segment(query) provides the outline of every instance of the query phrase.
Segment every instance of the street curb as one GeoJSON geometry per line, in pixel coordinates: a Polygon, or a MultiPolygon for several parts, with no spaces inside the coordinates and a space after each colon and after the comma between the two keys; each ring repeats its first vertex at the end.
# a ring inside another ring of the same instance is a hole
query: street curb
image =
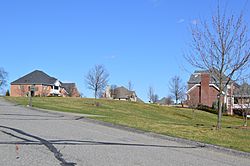
{"type": "MultiPolygon", "coordinates": [[[[198,141],[194,141],[182,138],[172,137],[173,136],[164,135],[146,131],[141,130],[125,126],[106,122],[100,121],[93,119],[91,119],[81,114],[73,113],[68,113],[57,111],[51,110],[25,106],[21,105],[15,105],[18,106],[23,107],[32,110],[51,114],[56,115],[58,115],[66,117],[70,117],[76,120],[79,120],[92,123],[97,124],[104,126],[122,130],[131,132],[139,134],[143,134],[148,136],[165,140],[172,141],[193,146],[200,148],[206,148],[212,151],[220,152],[228,154],[246,158],[250,158],[250,153],[227,148],[221,146],[204,143],[198,141]]],[[[8,102],[10,101],[4,100],[8,102]]]]}
{"type": "Polygon", "coordinates": [[[152,137],[170,141],[179,142],[177,143],[185,144],[193,146],[200,148],[205,148],[209,149],[213,151],[227,153],[225,154],[233,155],[246,158],[250,158],[250,153],[236,150],[216,145],[205,143],[203,143],[198,141],[194,141],[182,138],[174,137],[166,135],[159,134],[151,132],[139,130],[140,129],[131,128],[126,126],[100,121],[93,119],[85,118],[81,120],[84,120],[93,123],[101,125],[118,129],[135,133],[142,134],[152,137]]]}

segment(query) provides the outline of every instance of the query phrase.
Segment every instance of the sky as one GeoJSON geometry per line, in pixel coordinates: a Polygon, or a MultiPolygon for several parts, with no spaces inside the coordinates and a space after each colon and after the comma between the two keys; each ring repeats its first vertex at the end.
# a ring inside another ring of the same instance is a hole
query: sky
{"type": "MultiPolygon", "coordinates": [[[[154,87],[156,93],[161,98],[169,95],[169,83],[172,77],[176,76],[180,76],[184,85],[188,80],[190,75],[195,69],[187,64],[183,56],[188,47],[191,36],[189,29],[190,25],[199,23],[199,20],[209,19],[211,15],[216,9],[217,0],[110,0],[14,0],[2,0],[0,4],[0,66],[9,73],[8,80],[9,83],[35,70],[41,70],[49,75],[57,78],[63,82],[75,82],[80,92],[87,97],[93,97],[93,92],[87,89],[84,79],[90,69],[99,64],[104,65],[110,75],[109,80],[110,85],[114,84],[118,86],[127,86],[129,81],[133,83],[133,88],[141,99],[148,101],[147,95],[149,86],[154,87]]],[[[250,3],[246,0],[221,0],[220,3],[226,6],[228,11],[237,13],[244,8],[245,10],[245,21],[249,24],[250,16],[250,3]]]]}

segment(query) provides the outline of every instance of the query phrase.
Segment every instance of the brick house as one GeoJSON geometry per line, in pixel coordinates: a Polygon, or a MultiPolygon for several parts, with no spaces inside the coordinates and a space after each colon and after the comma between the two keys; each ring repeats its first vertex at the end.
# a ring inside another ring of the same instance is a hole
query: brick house
{"type": "MultiPolygon", "coordinates": [[[[188,106],[196,106],[199,104],[205,105],[211,107],[212,107],[213,103],[218,101],[218,97],[219,89],[217,85],[218,81],[218,79],[215,74],[212,74],[207,71],[195,71],[190,77],[190,78],[188,82],[187,101],[188,106]]],[[[233,93],[235,88],[235,84],[232,80],[228,85],[223,91],[223,100],[227,107],[228,114],[232,115],[233,113],[233,106],[234,102],[233,93]]],[[[227,79],[226,75],[225,77],[224,75],[223,82],[226,83],[227,79]]]]}
{"type": "Polygon", "coordinates": [[[11,83],[10,92],[10,96],[20,97],[21,96],[27,96],[29,92],[31,87],[34,87],[35,91],[31,91],[31,95],[34,96],[60,96],[67,97],[65,96],[79,97],[80,95],[75,84],[76,83],[63,83],[57,79],[48,75],[42,71],[36,70],[16,80],[11,83]]]}

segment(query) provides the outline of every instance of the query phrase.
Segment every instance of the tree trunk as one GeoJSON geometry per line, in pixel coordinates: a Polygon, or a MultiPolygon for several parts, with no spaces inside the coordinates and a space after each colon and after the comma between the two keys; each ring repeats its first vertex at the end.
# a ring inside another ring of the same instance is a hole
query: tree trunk
{"type": "Polygon", "coordinates": [[[95,90],[95,94],[93,95],[95,95],[95,99],[97,99],[97,90],[95,90]]]}
{"type": "Polygon", "coordinates": [[[219,100],[218,98],[219,102],[218,107],[218,112],[217,125],[216,129],[218,130],[221,129],[222,112],[223,97],[223,88],[222,77],[220,77],[219,84],[219,100]]]}
{"type": "Polygon", "coordinates": [[[219,97],[218,112],[217,125],[216,129],[221,129],[221,125],[222,113],[222,102],[223,104],[222,99],[222,93],[220,93],[219,97]]]}

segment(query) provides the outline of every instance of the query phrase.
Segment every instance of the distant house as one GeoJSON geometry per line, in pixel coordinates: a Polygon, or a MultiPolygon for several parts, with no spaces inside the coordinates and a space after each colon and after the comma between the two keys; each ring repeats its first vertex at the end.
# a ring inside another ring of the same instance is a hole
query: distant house
{"type": "MultiPolygon", "coordinates": [[[[190,106],[196,106],[199,104],[205,105],[211,107],[212,107],[213,103],[217,102],[218,100],[219,89],[218,84],[218,78],[215,73],[213,74],[208,71],[195,71],[190,77],[188,83],[187,100],[187,104],[190,106]]],[[[233,113],[233,102],[234,98],[233,96],[234,88],[235,90],[237,83],[236,85],[234,81],[230,81],[226,88],[223,91],[223,98],[224,102],[227,106],[228,114],[232,115],[233,113]]],[[[223,81],[224,85],[227,81],[228,79],[225,75],[223,78],[223,81]]]]}
{"type": "Polygon", "coordinates": [[[235,89],[234,94],[234,108],[235,110],[240,109],[247,109],[245,108],[249,109],[250,107],[250,85],[246,83],[241,84],[243,85],[237,86],[239,87],[235,89]]]}
{"type": "Polygon", "coordinates": [[[48,75],[42,71],[36,70],[16,80],[11,83],[11,87],[10,96],[17,96],[15,97],[22,96],[27,96],[29,91],[31,91],[31,95],[34,96],[61,96],[65,97],[67,96],[78,97],[80,96],[76,86],[75,83],[63,83],[57,79],[48,75]],[[32,91],[31,88],[35,88],[32,91]]]}
{"type": "Polygon", "coordinates": [[[174,104],[174,100],[173,102],[170,98],[164,97],[163,98],[157,101],[156,103],[160,105],[173,105],[174,104]]]}
{"type": "Polygon", "coordinates": [[[135,91],[131,91],[124,87],[123,86],[112,89],[111,88],[110,86],[107,86],[106,90],[104,94],[104,98],[116,100],[132,101],[137,102],[143,102],[142,100],[138,98],[135,91]]]}

